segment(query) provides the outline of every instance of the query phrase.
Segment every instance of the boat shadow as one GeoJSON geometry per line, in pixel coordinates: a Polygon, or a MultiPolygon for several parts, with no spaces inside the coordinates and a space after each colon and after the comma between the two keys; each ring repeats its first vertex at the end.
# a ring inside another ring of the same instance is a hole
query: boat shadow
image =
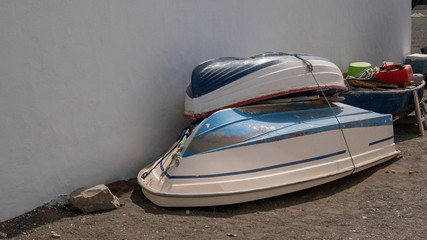
{"type": "MultiPolygon", "coordinates": [[[[395,143],[399,144],[398,143],[420,137],[420,132],[417,122],[416,124],[416,119],[415,114],[413,111],[412,113],[394,122],[393,126],[394,126],[395,143]]],[[[424,96],[422,100],[423,102],[427,101],[427,89],[425,89],[423,94],[424,96]]]]}
{"type": "Polygon", "coordinates": [[[413,124],[409,123],[400,123],[398,122],[393,124],[394,134],[394,140],[396,144],[420,137],[420,131],[418,125],[414,123],[413,124]]]}
{"type": "Polygon", "coordinates": [[[307,189],[266,199],[259,200],[243,203],[222,206],[202,207],[193,207],[181,208],[175,207],[171,208],[161,207],[157,206],[149,201],[142,193],[141,189],[137,183],[131,197],[131,201],[135,204],[142,208],[145,212],[153,214],[185,215],[189,213],[193,216],[199,216],[217,218],[231,217],[237,215],[264,212],[279,209],[287,208],[309,202],[312,202],[329,197],[349,189],[359,184],[364,181],[376,172],[387,167],[399,159],[395,158],[388,161],[368,169],[340,179],[331,182],[307,189]]]}

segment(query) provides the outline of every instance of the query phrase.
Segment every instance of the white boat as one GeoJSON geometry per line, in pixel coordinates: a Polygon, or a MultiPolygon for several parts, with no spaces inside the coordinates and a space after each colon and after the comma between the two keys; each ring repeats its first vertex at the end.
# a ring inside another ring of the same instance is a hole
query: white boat
{"type": "Polygon", "coordinates": [[[145,196],[155,204],[167,207],[185,207],[210,206],[232,204],[266,198],[304,189],[332,181],[396,157],[399,152],[395,149],[391,114],[380,114],[339,103],[332,104],[332,108],[323,103],[299,102],[288,104],[279,104],[255,105],[221,110],[184,130],[175,145],[160,159],[141,170],[137,178],[145,196]]]}
{"type": "Polygon", "coordinates": [[[185,98],[185,108],[184,115],[189,118],[198,119],[206,117],[216,111],[224,108],[241,106],[267,99],[291,94],[302,93],[306,95],[312,92],[317,92],[321,89],[330,95],[347,89],[345,85],[342,73],[335,64],[324,58],[308,55],[303,55],[279,53],[266,53],[250,58],[221,58],[209,60],[202,63],[193,70],[191,80],[187,87],[185,98]],[[306,69],[309,64],[313,68],[312,71],[318,82],[317,84],[311,72],[306,69]]]}

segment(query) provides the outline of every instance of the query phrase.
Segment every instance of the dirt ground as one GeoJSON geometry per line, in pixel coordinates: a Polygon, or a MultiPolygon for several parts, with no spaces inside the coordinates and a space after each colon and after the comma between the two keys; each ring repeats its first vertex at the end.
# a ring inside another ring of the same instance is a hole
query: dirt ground
{"type": "Polygon", "coordinates": [[[163,208],[155,206],[144,197],[135,179],[109,184],[111,191],[118,196],[123,206],[115,210],[87,215],[74,211],[71,207],[44,206],[26,214],[0,224],[0,232],[6,233],[13,239],[50,239],[53,231],[59,234],[61,239],[226,239],[230,238],[241,239],[344,239],[425,239],[427,232],[427,136],[419,137],[417,125],[395,125],[395,140],[402,153],[402,158],[395,159],[348,177],[320,186],[294,193],[252,202],[227,206],[200,208],[163,208]]]}
{"type": "MultiPolygon", "coordinates": [[[[8,234],[9,239],[52,239],[52,231],[60,235],[60,239],[230,239],[352,239],[426,239],[427,235],[427,136],[422,137],[418,136],[418,127],[414,125],[395,125],[395,141],[402,154],[401,158],[391,160],[375,167],[333,182],[294,193],[247,203],[218,207],[196,208],[163,208],[155,206],[144,197],[135,179],[113,183],[109,185],[113,193],[118,196],[123,206],[115,210],[91,214],[83,214],[76,211],[69,206],[42,206],[30,212],[0,224],[0,232],[8,234]]],[[[427,18],[413,18],[413,36],[414,34],[414,22],[417,28],[426,28],[427,18]]],[[[418,36],[412,41],[413,46],[422,46],[426,40],[418,36]]]]}

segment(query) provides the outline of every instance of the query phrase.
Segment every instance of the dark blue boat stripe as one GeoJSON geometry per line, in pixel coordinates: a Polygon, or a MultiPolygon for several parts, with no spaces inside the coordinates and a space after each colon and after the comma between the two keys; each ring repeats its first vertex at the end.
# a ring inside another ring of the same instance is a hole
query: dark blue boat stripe
{"type": "Polygon", "coordinates": [[[272,60],[261,64],[257,64],[254,62],[251,64],[240,66],[234,68],[230,67],[229,69],[216,69],[208,73],[205,79],[202,80],[200,75],[196,74],[199,70],[197,67],[192,77],[192,84],[188,87],[192,87],[191,98],[199,97],[213,91],[239,79],[247,75],[264,68],[279,64],[283,61],[279,60],[272,60]]]}
{"type": "MultiPolygon", "coordinates": [[[[278,168],[286,167],[299,164],[315,161],[331,157],[339,155],[346,153],[346,150],[342,150],[337,152],[325,155],[320,156],[292,162],[280,164],[266,167],[248,170],[232,172],[216,174],[198,175],[191,175],[173,176],[169,175],[166,171],[165,176],[166,176],[171,179],[181,179],[202,178],[208,178],[219,177],[236,175],[252,173],[270,170],[278,168]]],[[[164,171],[163,165],[163,161],[160,165],[162,171],[164,171]]]]}
{"type": "Polygon", "coordinates": [[[376,141],[369,143],[369,146],[377,144],[394,138],[393,137],[392,135],[391,137],[389,137],[376,141]]]}

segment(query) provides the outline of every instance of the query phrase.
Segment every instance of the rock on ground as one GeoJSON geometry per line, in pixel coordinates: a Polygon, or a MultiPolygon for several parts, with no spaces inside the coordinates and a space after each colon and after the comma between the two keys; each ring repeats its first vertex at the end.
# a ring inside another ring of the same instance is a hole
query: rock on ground
{"type": "Polygon", "coordinates": [[[106,186],[104,184],[100,184],[92,187],[86,188],[80,188],[72,192],[70,196],[69,201],[72,205],[80,210],[85,213],[88,213],[98,211],[114,209],[119,208],[120,204],[117,197],[111,193],[110,189],[106,186]]]}

